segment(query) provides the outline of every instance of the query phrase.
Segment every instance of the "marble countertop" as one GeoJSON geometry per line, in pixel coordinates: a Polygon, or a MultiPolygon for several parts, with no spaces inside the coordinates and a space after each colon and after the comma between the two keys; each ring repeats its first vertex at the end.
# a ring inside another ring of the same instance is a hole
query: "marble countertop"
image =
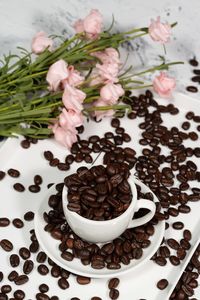
{"type": "MultiPolygon", "coordinates": [[[[74,32],[71,25],[79,18],[84,16],[89,12],[91,8],[98,8],[104,16],[105,23],[108,27],[112,20],[112,14],[115,18],[115,26],[116,30],[125,30],[134,27],[140,27],[147,26],[152,18],[156,18],[159,14],[162,19],[171,23],[177,21],[178,25],[173,30],[173,35],[171,43],[167,45],[167,52],[166,57],[168,61],[182,61],[186,64],[173,67],[169,73],[176,77],[177,83],[177,90],[188,94],[185,89],[187,85],[191,84],[192,68],[188,63],[189,59],[195,56],[200,60],[200,24],[199,20],[200,0],[192,0],[188,1],[178,0],[100,0],[42,0],[38,1],[34,0],[0,0],[0,57],[5,53],[10,51],[15,52],[16,47],[19,46],[29,49],[33,35],[41,29],[49,34],[58,34],[70,35],[74,32]]],[[[155,43],[148,37],[131,42],[126,50],[130,53],[129,58],[131,64],[136,67],[145,67],[161,63],[159,55],[164,55],[163,47],[155,43]]],[[[195,98],[200,98],[200,93],[192,94],[195,98]]]]}

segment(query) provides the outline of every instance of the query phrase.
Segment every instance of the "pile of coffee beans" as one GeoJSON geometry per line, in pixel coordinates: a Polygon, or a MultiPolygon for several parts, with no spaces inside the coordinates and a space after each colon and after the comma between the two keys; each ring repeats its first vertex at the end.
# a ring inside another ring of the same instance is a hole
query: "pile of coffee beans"
{"type": "Polygon", "coordinates": [[[99,221],[110,220],[119,216],[126,211],[129,206],[132,199],[131,187],[128,182],[128,179],[130,172],[127,164],[125,169],[122,165],[116,164],[109,164],[106,168],[102,165],[94,166],[92,168],[82,167],[78,172],[66,177],[64,180],[65,185],[68,189],[68,193],[66,201],[68,210],[75,212],[88,219],[99,221]]]}
{"type": "MultiPolygon", "coordinates": [[[[61,256],[64,260],[71,261],[75,258],[79,259],[83,265],[90,265],[94,269],[101,269],[105,268],[112,269],[120,269],[122,265],[127,265],[134,259],[141,259],[144,250],[151,245],[150,237],[155,233],[154,225],[158,223],[157,214],[159,218],[160,210],[160,206],[157,204],[156,215],[148,224],[135,228],[128,229],[120,236],[114,240],[101,246],[97,244],[87,242],[83,240],[75,234],[73,232],[67,223],[63,212],[62,203],[62,192],[63,184],[56,185],[57,193],[50,196],[49,201],[50,211],[44,213],[44,219],[47,223],[45,230],[50,233],[53,238],[60,241],[59,248],[61,256]]],[[[139,199],[144,198],[152,200],[153,198],[151,193],[142,193],[141,188],[137,185],[138,195],[139,199]]],[[[144,215],[148,212],[144,210],[143,215],[144,215]]],[[[82,167],[76,171],[79,173],[82,167]]]]}

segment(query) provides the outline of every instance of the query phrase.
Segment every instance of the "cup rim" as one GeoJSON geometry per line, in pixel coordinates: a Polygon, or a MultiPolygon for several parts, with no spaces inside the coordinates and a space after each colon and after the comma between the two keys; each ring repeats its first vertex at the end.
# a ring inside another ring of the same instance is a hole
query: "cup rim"
{"type": "Polygon", "coordinates": [[[67,203],[64,202],[68,202],[67,195],[67,187],[64,185],[62,192],[62,202],[63,210],[72,216],[80,221],[91,224],[95,225],[99,224],[100,225],[115,223],[115,222],[120,220],[130,213],[130,209],[131,211],[135,206],[137,199],[138,194],[137,191],[136,185],[133,179],[134,176],[131,173],[128,179],[128,182],[131,188],[132,194],[132,195],[135,195],[135,197],[133,196],[131,202],[129,206],[121,215],[110,220],[103,220],[105,221],[99,220],[101,221],[95,220],[91,220],[84,217],[75,212],[71,211],[67,208],[67,203]],[[65,195],[65,200],[64,198],[65,195]]]}

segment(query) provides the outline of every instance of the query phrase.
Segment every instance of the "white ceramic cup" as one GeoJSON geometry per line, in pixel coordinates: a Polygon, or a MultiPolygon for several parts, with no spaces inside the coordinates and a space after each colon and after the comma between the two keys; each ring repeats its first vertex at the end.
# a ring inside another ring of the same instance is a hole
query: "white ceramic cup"
{"type": "Polygon", "coordinates": [[[118,237],[128,228],[137,227],[146,223],[151,220],[155,213],[156,209],[155,203],[149,200],[145,199],[141,199],[137,201],[137,190],[135,185],[134,180],[131,174],[128,180],[132,191],[132,200],[129,206],[125,212],[119,216],[111,220],[101,221],[97,221],[88,219],[81,216],[75,212],[70,211],[67,207],[68,203],[67,194],[68,194],[68,190],[66,186],[64,186],[62,196],[63,208],[66,219],[69,225],[74,232],[80,237],[85,240],[89,242],[98,243],[103,243],[108,242],[118,237]],[[140,218],[134,219],[134,213],[140,209],[145,208],[149,210],[149,213],[144,216],[140,218]]]}

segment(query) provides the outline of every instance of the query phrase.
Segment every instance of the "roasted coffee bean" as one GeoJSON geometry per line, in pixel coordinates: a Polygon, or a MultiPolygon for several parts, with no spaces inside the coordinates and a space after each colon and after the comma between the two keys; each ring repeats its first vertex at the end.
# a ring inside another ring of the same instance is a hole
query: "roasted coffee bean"
{"type": "Polygon", "coordinates": [[[43,264],[40,264],[37,269],[40,274],[43,275],[47,275],[49,272],[49,270],[47,266],[43,264]]]}
{"type": "Polygon", "coordinates": [[[10,168],[12,169],[10,169],[7,171],[8,175],[9,175],[14,178],[16,178],[20,176],[20,172],[18,170],[14,169],[10,168]]]}
{"type": "MultiPolygon", "coordinates": [[[[69,300],[80,300],[80,298],[76,297],[74,297],[69,300]]],[[[97,298],[96,300],[98,300],[97,298]]],[[[91,297],[91,299],[92,299],[92,298],[91,297]]],[[[95,300],[95,299],[94,298],[94,300],[95,300]]]]}
{"type": "Polygon", "coordinates": [[[187,240],[183,239],[180,240],[180,245],[183,249],[188,250],[189,250],[191,246],[189,242],[187,240]]]}
{"type": "Polygon", "coordinates": [[[178,222],[174,222],[172,225],[173,228],[177,230],[180,230],[184,228],[184,226],[183,222],[177,221],[178,222]]]}
{"type": "Polygon", "coordinates": [[[12,222],[12,223],[16,228],[20,228],[24,227],[24,224],[22,220],[18,218],[15,218],[12,222]]]}
{"type": "Polygon", "coordinates": [[[187,120],[186,122],[183,122],[182,127],[184,130],[188,130],[190,128],[190,124],[187,120]]]}
{"type": "Polygon", "coordinates": [[[23,247],[19,249],[19,253],[20,257],[24,259],[25,260],[29,258],[30,258],[30,251],[25,247],[23,247]]]}
{"type": "Polygon", "coordinates": [[[6,294],[10,293],[12,289],[10,285],[6,284],[7,285],[3,285],[1,288],[1,292],[5,294],[6,294]]]}
{"type": "Polygon", "coordinates": [[[41,284],[39,287],[39,291],[42,293],[47,293],[49,290],[49,286],[46,284],[41,284]]]}
{"type": "Polygon", "coordinates": [[[74,255],[70,252],[68,251],[66,251],[62,253],[61,256],[64,260],[71,261],[74,259],[74,255]]]}
{"type": "Polygon", "coordinates": [[[170,256],[170,252],[169,248],[165,246],[161,246],[159,249],[160,255],[165,258],[168,258],[170,256]]]}
{"type": "Polygon", "coordinates": [[[189,60],[189,64],[193,66],[194,67],[198,66],[198,62],[195,57],[189,60]]]}
{"type": "Polygon", "coordinates": [[[59,170],[64,171],[70,170],[68,169],[70,168],[69,164],[65,163],[59,163],[57,166],[59,170]]]}
{"type": "Polygon", "coordinates": [[[120,122],[119,119],[114,118],[113,120],[112,118],[111,125],[112,127],[117,128],[120,126],[120,122]]]}
{"type": "Polygon", "coordinates": [[[177,251],[177,257],[181,260],[183,260],[184,259],[186,255],[186,252],[183,248],[179,248],[177,251]]]}
{"type": "Polygon", "coordinates": [[[27,221],[32,221],[34,218],[34,213],[32,211],[28,211],[28,212],[24,214],[24,220],[27,221]]]}
{"type": "Polygon", "coordinates": [[[163,266],[165,266],[167,264],[167,260],[163,257],[161,256],[157,256],[155,259],[155,261],[158,265],[163,266]]]}
{"type": "Polygon", "coordinates": [[[68,288],[69,288],[69,283],[66,279],[61,277],[58,281],[58,284],[60,288],[64,290],[68,288]]]}
{"type": "Polygon", "coordinates": [[[168,243],[169,247],[175,250],[179,250],[177,249],[181,246],[179,244],[175,239],[171,238],[167,240],[167,245],[168,243]]]}
{"type": "Polygon", "coordinates": [[[49,296],[43,293],[37,293],[36,295],[36,299],[39,300],[49,300],[50,299],[49,296]]]}
{"type": "Polygon", "coordinates": [[[185,214],[190,212],[191,210],[191,208],[187,205],[182,205],[184,204],[180,205],[178,208],[178,211],[182,213],[186,213],[185,214]]]}
{"type": "Polygon", "coordinates": [[[103,269],[105,266],[105,262],[103,261],[97,260],[93,260],[91,264],[91,267],[94,269],[103,269]]]}
{"type": "Polygon", "coordinates": [[[35,193],[36,193],[40,192],[40,188],[41,189],[39,185],[30,185],[28,188],[30,192],[35,193]]]}
{"type": "Polygon", "coordinates": [[[198,92],[198,88],[194,86],[187,86],[186,90],[189,92],[195,93],[198,92]]]}
{"type": "Polygon", "coordinates": [[[18,277],[18,273],[15,271],[11,271],[8,276],[8,280],[11,281],[16,281],[14,280],[18,277]]]}
{"type": "Polygon", "coordinates": [[[194,154],[196,157],[200,157],[200,148],[199,147],[195,147],[197,148],[194,148],[194,154]]]}
{"type": "Polygon", "coordinates": [[[53,158],[54,157],[52,152],[50,151],[44,151],[44,156],[46,160],[51,161],[53,158]]]}
{"type": "Polygon", "coordinates": [[[21,300],[25,298],[25,294],[24,291],[20,290],[16,290],[13,295],[14,296],[16,300],[21,300]]]}
{"type": "MultiPolygon", "coordinates": [[[[92,300],[102,300],[102,298],[95,296],[90,299],[92,300]]],[[[75,299],[74,300],[78,300],[80,299],[77,299],[79,298],[75,299]]],[[[71,300],[73,300],[72,298],[71,300]]]]}
{"type": "Polygon", "coordinates": [[[34,177],[34,181],[35,185],[41,185],[43,181],[41,176],[39,175],[35,175],[34,177]]]}
{"type": "Polygon", "coordinates": [[[10,220],[8,218],[4,217],[0,218],[0,227],[6,227],[10,224],[10,220]]]}
{"type": "Polygon", "coordinates": [[[37,255],[36,259],[38,263],[44,263],[46,261],[47,257],[46,253],[42,251],[40,251],[37,255]]]}
{"type": "Polygon", "coordinates": [[[190,231],[186,229],[185,229],[183,233],[183,236],[186,241],[190,241],[192,237],[192,235],[190,231]]]}
{"type": "Polygon", "coordinates": [[[26,260],[23,266],[23,270],[24,274],[28,275],[29,274],[32,272],[34,265],[33,261],[31,260],[26,260]]]}
{"type": "Polygon", "coordinates": [[[27,283],[29,279],[27,275],[19,275],[14,281],[16,285],[21,285],[26,283],[26,281],[27,283]]]}
{"type": "Polygon", "coordinates": [[[25,187],[20,183],[15,183],[13,186],[14,189],[19,192],[23,192],[25,189],[25,187]]]}
{"type": "Polygon", "coordinates": [[[77,282],[81,285],[85,285],[90,283],[91,282],[91,278],[82,276],[77,276],[76,278],[77,282]]]}
{"type": "Polygon", "coordinates": [[[108,284],[108,288],[110,289],[114,288],[114,289],[118,287],[120,280],[117,278],[113,278],[109,280],[108,284]]]}
{"type": "Polygon", "coordinates": [[[27,149],[30,147],[30,141],[26,139],[24,140],[22,140],[20,144],[22,148],[27,149]]]}
{"type": "Polygon", "coordinates": [[[2,239],[0,242],[0,247],[1,245],[2,249],[8,252],[12,251],[13,249],[13,245],[11,241],[10,243],[10,241],[6,239],[2,239]]]}
{"type": "Polygon", "coordinates": [[[60,299],[56,296],[53,296],[49,299],[52,300],[58,300],[60,299]]]}
{"type": "Polygon", "coordinates": [[[0,171],[0,181],[3,180],[4,176],[5,178],[6,173],[4,171],[0,171]]]}
{"type": "Polygon", "coordinates": [[[180,259],[176,256],[173,255],[169,257],[169,259],[172,265],[176,266],[180,264],[180,259]]]}
{"type": "Polygon", "coordinates": [[[162,279],[157,282],[157,286],[160,290],[164,290],[168,285],[168,281],[166,279],[162,279]]]}
{"type": "Polygon", "coordinates": [[[36,253],[39,249],[39,243],[36,241],[35,241],[31,243],[29,247],[30,252],[32,253],[36,253]]]}
{"type": "Polygon", "coordinates": [[[192,141],[196,141],[198,138],[198,134],[195,132],[189,132],[189,137],[192,141]]]}
{"type": "Polygon", "coordinates": [[[178,216],[179,212],[176,208],[170,207],[168,210],[168,214],[171,216],[175,217],[178,216]]]}
{"type": "Polygon", "coordinates": [[[116,289],[110,289],[109,295],[110,299],[115,300],[119,298],[119,291],[116,289]]]}
{"type": "Polygon", "coordinates": [[[18,266],[20,262],[20,259],[18,255],[16,254],[12,254],[9,259],[10,260],[10,264],[13,268],[18,266]]]}

